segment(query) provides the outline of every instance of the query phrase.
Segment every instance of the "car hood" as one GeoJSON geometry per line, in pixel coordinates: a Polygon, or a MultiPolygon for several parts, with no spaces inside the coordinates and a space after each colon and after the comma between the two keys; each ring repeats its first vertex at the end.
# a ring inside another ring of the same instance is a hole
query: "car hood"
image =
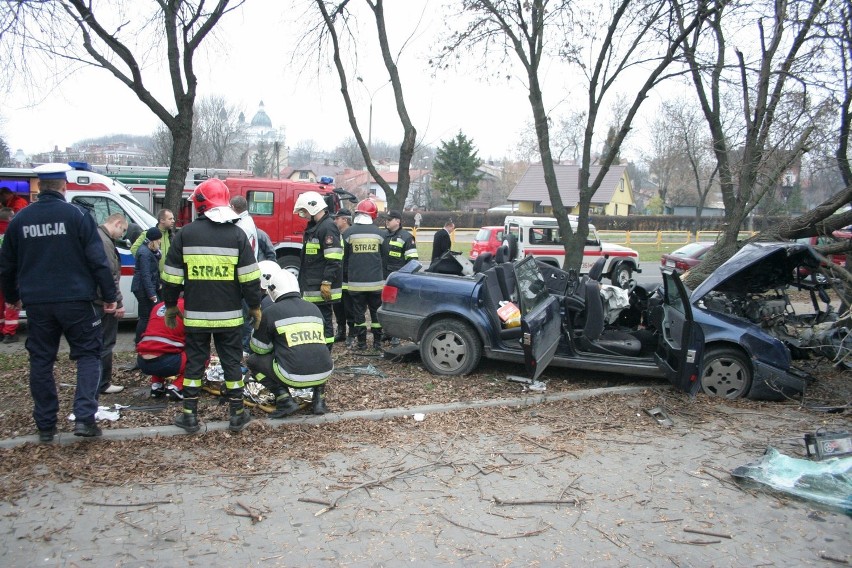
{"type": "Polygon", "coordinates": [[[796,267],[801,266],[815,269],[820,264],[810,245],[790,242],[774,242],[770,243],[749,243],[719,267],[691,293],[690,301],[694,304],[712,291],[724,292],[759,293],[778,287],[783,287],[793,282],[796,276],[796,267]]]}
{"type": "Polygon", "coordinates": [[[628,247],[620,245],[601,242],[601,247],[602,251],[607,252],[635,252],[634,250],[628,247]]]}

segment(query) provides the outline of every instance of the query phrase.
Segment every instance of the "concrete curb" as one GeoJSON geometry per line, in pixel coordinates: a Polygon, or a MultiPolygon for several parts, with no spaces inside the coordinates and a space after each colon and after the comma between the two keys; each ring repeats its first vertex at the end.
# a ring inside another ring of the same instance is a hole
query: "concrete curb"
{"type": "MultiPolygon", "coordinates": [[[[266,419],[266,424],[273,427],[278,427],[296,424],[311,425],[357,419],[372,420],[381,420],[420,413],[427,415],[431,413],[441,413],[469,409],[505,406],[531,406],[547,402],[554,402],[566,400],[581,400],[597,396],[611,394],[623,395],[640,393],[646,390],[668,388],[664,385],[651,384],[644,386],[611,387],[596,389],[586,389],[555,394],[539,394],[507,399],[486,400],[417,406],[415,407],[354,411],[317,416],[311,415],[293,417],[281,420],[266,419]]],[[[183,430],[174,426],[167,426],[105,430],[101,438],[84,438],[75,436],[70,432],[64,432],[57,435],[53,444],[70,445],[76,443],[86,443],[107,440],[117,441],[145,438],[168,437],[179,435],[198,435],[208,432],[227,430],[228,421],[201,423],[202,429],[198,434],[188,434],[183,430]]],[[[0,440],[0,448],[11,448],[20,446],[26,443],[39,443],[37,435],[32,435],[0,440]]],[[[254,418],[263,419],[262,415],[255,414],[254,418]]]]}

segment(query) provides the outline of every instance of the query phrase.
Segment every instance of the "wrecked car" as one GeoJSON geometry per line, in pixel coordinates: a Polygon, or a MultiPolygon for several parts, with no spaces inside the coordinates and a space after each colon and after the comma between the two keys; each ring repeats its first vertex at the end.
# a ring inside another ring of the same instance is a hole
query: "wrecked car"
{"type": "Polygon", "coordinates": [[[665,378],[678,388],[693,393],[698,391],[700,364],[704,340],[702,330],[694,321],[686,290],[676,273],[665,269],[658,298],[651,306],[648,292],[635,285],[630,292],[619,288],[613,301],[605,306],[600,281],[606,259],[601,257],[589,273],[581,277],[540,262],[530,255],[516,262],[478,263],[484,270],[474,273],[471,263],[461,256],[451,256],[434,263],[426,270],[415,260],[389,276],[383,291],[378,317],[386,334],[418,342],[421,360],[428,371],[442,375],[461,375],[473,372],[483,357],[525,364],[530,378],[534,380],[548,367],[614,372],[626,375],[665,378]],[[497,311],[507,307],[517,309],[517,321],[503,321],[497,311]],[[619,314],[612,317],[610,304],[621,305],[619,314]],[[637,320],[630,326],[622,324],[631,317],[637,320]],[[454,263],[458,266],[454,274],[447,267],[454,263]],[[644,318],[648,325],[639,325],[644,318]]]}
{"type": "Polygon", "coordinates": [[[791,364],[795,360],[804,360],[816,355],[838,362],[849,353],[852,343],[846,328],[836,326],[838,317],[828,293],[833,281],[819,272],[820,262],[810,245],[795,242],[749,243],[718,268],[692,292],[690,299],[696,321],[701,324],[706,340],[701,388],[709,394],[733,398],[778,399],[801,392],[812,377],[791,364]]]}
{"type": "Polygon", "coordinates": [[[815,353],[832,357],[852,347],[846,329],[832,326],[837,315],[828,307],[827,279],[815,272],[819,263],[809,246],[795,243],[749,244],[721,266],[691,294],[676,275],[662,267],[663,286],[642,287],[631,280],[627,290],[601,284],[601,265],[583,277],[526,259],[513,263],[479,264],[484,270],[475,274],[465,259],[456,259],[460,267],[457,274],[447,274],[447,259],[442,260],[442,274],[429,273],[414,261],[388,278],[379,317],[387,334],[417,342],[423,364],[431,373],[456,375],[472,372],[482,357],[524,363],[531,372],[541,372],[544,365],[580,370],[605,371],[634,376],[665,377],[684,390],[700,389],[711,396],[776,400],[799,395],[814,378],[792,364],[815,353]],[[520,303],[521,328],[507,328],[495,313],[504,302],[520,303]],[[809,300],[808,307],[790,299],[791,290],[801,290],[809,300]],[[549,300],[527,296],[543,284],[549,300]],[[541,314],[538,305],[550,306],[549,316],[541,314]],[[698,380],[687,376],[696,364],[698,380]],[[551,327],[541,331],[548,316],[551,327]],[[801,266],[812,269],[805,278],[801,266]]]}

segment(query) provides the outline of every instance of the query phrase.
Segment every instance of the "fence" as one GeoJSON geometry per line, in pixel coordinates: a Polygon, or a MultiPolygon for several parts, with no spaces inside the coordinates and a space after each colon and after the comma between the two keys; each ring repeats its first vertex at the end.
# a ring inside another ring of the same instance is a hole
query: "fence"
{"type": "MultiPolygon", "coordinates": [[[[629,246],[655,247],[659,250],[673,246],[680,246],[693,242],[715,242],[719,237],[722,231],[710,230],[696,232],[685,230],[660,230],[652,231],[632,230],[598,230],[597,233],[601,240],[608,243],[629,246]]],[[[478,228],[466,228],[456,227],[453,236],[453,242],[471,242],[479,230],[478,228]]],[[[427,234],[429,239],[440,227],[422,227],[417,230],[427,234]]],[[[738,239],[745,239],[754,235],[755,231],[739,231],[738,239]]],[[[416,236],[416,232],[413,227],[408,229],[416,236]]]]}

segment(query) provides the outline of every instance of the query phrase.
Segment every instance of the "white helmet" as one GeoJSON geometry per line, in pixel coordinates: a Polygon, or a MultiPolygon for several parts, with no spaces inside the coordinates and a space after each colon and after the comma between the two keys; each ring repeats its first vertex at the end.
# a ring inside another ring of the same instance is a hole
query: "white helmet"
{"type": "Polygon", "coordinates": [[[292,292],[300,293],[298,281],[294,275],[289,270],[280,270],[272,276],[267,287],[267,293],[274,302],[280,297],[285,294],[292,292]]]}
{"type": "Polygon", "coordinates": [[[323,197],[320,193],[313,191],[308,191],[299,196],[295,204],[293,212],[297,214],[300,209],[306,210],[311,216],[315,215],[325,209],[327,209],[327,205],[323,197]]]}
{"type": "Polygon", "coordinates": [[[262,290],[267,290],[269,282],[274,275],[282,269],[278,263],[270,260],[264,260],[257,263],[261,272],[260,285],[262,290]]]}

